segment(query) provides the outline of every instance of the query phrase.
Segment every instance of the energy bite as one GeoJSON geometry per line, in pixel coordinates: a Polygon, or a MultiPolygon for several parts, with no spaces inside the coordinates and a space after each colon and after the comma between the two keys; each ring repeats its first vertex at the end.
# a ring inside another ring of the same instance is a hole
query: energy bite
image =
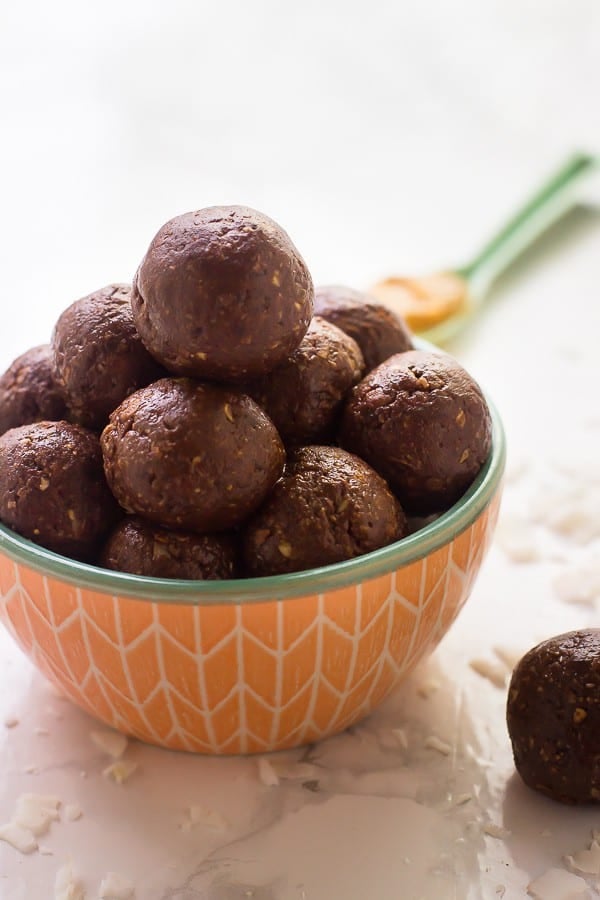
{"type": "Polygon", "coordinates": [[[15,359],[0,378],[0,434],[12,428],[44,420],[57,421],[65,418],[66,406],[53,376],[50,345],[41,345],[30,349],[15,359]]]}
{"type": "Polygon", "coordinates": [[[360,381],[364,371],[364,364],[361,352],[356,342],[338,327],[316,316],[300,344],[285,363],[263,378],[246,383],[245,389],[267,413],[273,421],[286,445],[299,445],[326,439],[334,433],[341,405],[350,388],[360,381]]]}
{"type": "Polygon", "coordinates": [[[229,529],[240,523],[260,505],[281,474],[285,459],[285,452],[280,438],[272,422],[250,397],[225,387],[183,379],[164,378],[132,394],[113,412],[101,438],[106,476],[114,495],[125,509],[166,527],[205,533],[229,529]]]}
{"type": "Polygon", "coordinates": [[[445,509],[458,500],[475,478],[488,456],[491,446],[491,417],[481,390],[472,377],[450,356],[422,351],[410,351],[392,357],[376,368],[352,390],[343,413],[340,434],[340,444],[363,458],[387,480],[405,509],[412,514],[422,516],[445,509]]]}
{"type": "Polygon", "coordinates": [[[358,556],[384,546],[406,535],[406,520],[402,509],[383,479],[361,459],[339,448],[324,446],[310,446],[297,449],[290,454],[285,472],[260,510],[246,525],[242,538],[244,562],[248,573],[255,576],[282,574],[327,565],[358,556]]]}
{"type": "Polygon", "coordinates": [[[130,303],[130,287],[126,285],[109,285],[71,304],[59,317],[52,336],[53,363],[56,380],[67,402],[72,420],[92,429],[100,430],[106,425],[109,415],[127,395],[165,375],[164,371],[144,347],[134,325],[130,303]]]}
{"type": "Polygon", "coordinates": [[[98,437],[93,433],[77,425],[60,421],[35,423],[10,430],[0,437],[0,519],[11,528],[25,537],[58,553],[78,559],[88,559],[118,519],[121,513],[105,481],[98,437]]]}
{"type": "Polygon", "coordinates": [[[138,517],[131,516],[122,520],[111,533],[100,555],[99,564],[109,569],[150,577],[202,580],[218,580],[236,577],[237,566],[235,542],[230,535],[199,535],[195,533],[163,529],[138,517]]]}
{"type": "Polygon", "coordinates": [[[522,658],[513,672],[508,694],[507,721],[517,771],[528,786],[558,801],[571,804],[600,802],[600,628],[565,633],[537,645],[522,658]]]}
{"type": "Polygon", "coordinates": [[[354,339],[360,348],[365,362],[367,373],[392,355],[413,349],[412,335],[403,319],[368,295],[348,287],[335,285],[316,287],[315,293],[314,315],[322,317],[340,328],[354,339]]]}
{"type": "Polygon", "coordinates": [[[135,276],[132,298],[132,309],[137,329],[150,352],[172,373],[216,380],[234,381],[265,374],[286,360],[299,344],[307,329],[312,315],[314,291],[311,277],[305,263],[285,231],[266,215],[243,206],[209,207],[179,216],[166,223],[155,236],[135,276]]]}

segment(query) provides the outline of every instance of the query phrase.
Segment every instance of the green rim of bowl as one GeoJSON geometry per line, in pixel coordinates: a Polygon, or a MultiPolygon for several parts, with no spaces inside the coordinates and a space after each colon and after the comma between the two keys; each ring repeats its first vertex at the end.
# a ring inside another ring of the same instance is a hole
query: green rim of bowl
{"type": "Polygon", "coordinates": [[[504,470],[506,453],[504,429],[494,406],[487,397],[493,422],[492,448],[488,459],[474,482],[457,503],[433,522],[402,540],[362,556],[333,565],[286,575],[219,581],[192,581],[151,578],[107,570],[66,558],[33,543],[0,524],[0,551],[15,561],[51,577],[104,594],[125,596],[142,601],[199,606],[248,603],[319,594],[375,578],[417,561],[448,543],[473,523],[485,509],[499,488],[504,470]]]}

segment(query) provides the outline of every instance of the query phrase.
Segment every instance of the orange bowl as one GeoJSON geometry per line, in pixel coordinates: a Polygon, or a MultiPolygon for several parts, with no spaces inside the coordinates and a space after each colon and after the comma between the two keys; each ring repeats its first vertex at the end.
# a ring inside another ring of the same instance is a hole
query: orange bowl
{"type": "Polygon", "coordinates": [[[128,735],[168,748],[214,754],[252,753],[295,747],[337,733],[368,714],[441,639],[467,599],[489,543],[497,517],[505,458],[505,443],[501,421],[492,406],[493,438],[491,454],[475,482],[461,499],[440,518],[404,540],[347,562],[290,575],[216,582],[161,580],[109,571],[61,557],[0,526],[0,619],[40,671],[74,702],[99,719],[128,735]]]}

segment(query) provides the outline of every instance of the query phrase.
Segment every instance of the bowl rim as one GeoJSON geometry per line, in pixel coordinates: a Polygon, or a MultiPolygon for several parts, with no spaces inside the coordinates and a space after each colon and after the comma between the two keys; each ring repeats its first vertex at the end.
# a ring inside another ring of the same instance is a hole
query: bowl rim
{"type": "Polygon", "coordinates": [[[484,391],[490,409],[492,424],[492,446],[487,460],[474,481],[461,498],[437,519],[416,532],[392,544],[355,558],[327,566],[284,575],[216,581],[204,581],[155,578],[108,570],[64,557],[29,541],[0,523],[0,553],[42,574],[97,593],[126,597],[144,602],[160,602],[165,604],[199,606],[232,605],[284,600],[293,597],[317,595],[382,576],[421,559],[447,544],[474,523],[488,505],[500,487],[506,459],[506,446],[504,428],[494,405],[484,391]]]}

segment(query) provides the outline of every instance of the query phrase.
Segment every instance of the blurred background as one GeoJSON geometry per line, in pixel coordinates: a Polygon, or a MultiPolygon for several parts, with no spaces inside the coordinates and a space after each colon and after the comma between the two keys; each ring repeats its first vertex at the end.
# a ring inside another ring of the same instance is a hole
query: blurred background
{"type": "MultiPolygon", "coordinates": [[[[75,299],[109,282],[130,280],[152,236],[166,219],[188,210],[215,203],[244,203],[266,211],[286,228],[308,262],[316,282],[345,282],[361,288],[392,272],[417,274],[466,259],[511,209],[573,148],[600,149],[600,5],[597,0],[405,0],[398,2],[335,0],[294,4],[268,0],[224,3],[188,0],[81,3],[74,0],[2,4],[0,30],[2,113],[0,156],[2,277],[4,324],[0,336],[0,364],[32,345],[47,340],[58,313],[75,299]]],[[[489,313],[480,329],[488,338],[500,328],[510,341],[526,307],[543,319],[559,317],[571,307],[575,263],[566,259],[592,240],[598,247],[598,232],[586,218],[553,245],[533,291],[522,275],[501,296],[502,317],[489,313]]],[[[598,301],[583,299],[588,327],[600,325],[598,301]]],[[[488,365],[482,375],[494,383],[498,375],[488,365]]],[[[572,321],[574,342],[582,327],[572,321]]]]}

